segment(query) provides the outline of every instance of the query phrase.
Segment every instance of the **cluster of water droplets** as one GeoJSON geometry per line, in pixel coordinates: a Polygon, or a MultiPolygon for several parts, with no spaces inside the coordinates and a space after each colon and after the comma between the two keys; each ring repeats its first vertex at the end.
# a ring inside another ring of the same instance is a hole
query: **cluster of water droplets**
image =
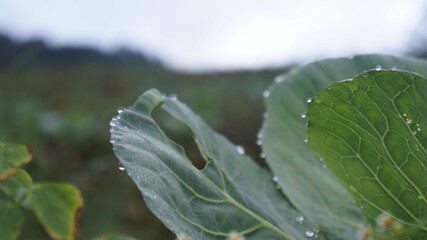
{"type": "MultiPolygon", "coordinates": [[[[310,238],[317,238],[317,233],[318,235],[319,229],[317,228],[313,228],[315,229],[309,229],[304,231],[304,233],[305,237],[310,238]]],[[[300,215],[296,217],[295,220],[298,224],[303,224],[305,219],[304,216],[300,215]]]]}
{"type": "Polygon", "coordinates": [[[419,131],[420,133],[421,129],[419,123],[417,123],[408,117],[407,118],[407,114],[403,114],[404,120],[405,118],[405,122],[412,130],[413,128],[412,133],[414,135],[416,135],[419,131]]]}

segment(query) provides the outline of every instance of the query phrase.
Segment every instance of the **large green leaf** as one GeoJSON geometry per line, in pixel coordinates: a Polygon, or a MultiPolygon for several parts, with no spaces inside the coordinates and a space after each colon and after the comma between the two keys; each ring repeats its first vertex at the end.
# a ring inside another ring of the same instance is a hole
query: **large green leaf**
{"type": "Polygon", "coordinates": [[[307,101],[330,84],[342,80],[351,78],[369,69],[380,68],[386,69],[395,68],[417,72],[427,76],[426,61],[410,58],[398,58],[389,56],[373,55],[365,55],[352,58],[345,58],[331,59],[315,62],[277,77],[276,81],[265,94],[268,114],[265,122],[266,126],[260,135],[259,143],[263,142],[263,149],[266,154],[268,163],[277,178],[279,185],[290,200],[305,216],[324,227],[341,239],[354,239],[359,228],[365,221],[359,209],[355,207],[350,195],[323,163],[321,158],[306,144],[306,119],[303,118],[307,111],[307,101]]]}
{"type": "Polygon", "coordinates": [[[0,189],[4,191],[3,192],[17,203],[21,203],[24,200],[28,193],[32,188],[32,179],[30,175],[25,171],[21,169],[17,169],[17,172],[11,177],[10,177],[2,182],[0,182],[0,189]]]}
{"type": "Polygon", "coordinates": [[[12,240],[17,239],[20,234],[22,226],[24,219],[23,215],[20,209],[13,203],[0,200],[0,239],[5,240],[12,240]]]}
{"type": "MultiPolygon", "coordinates": [[[[207,125],[186,106],[173,97],[165,97],[156,90],[150,90],[143,94],[132,107],[119,110],[119,115],[111,121],[111,139],[114,151],[130,176],[141,191],[148,206],[162,221],[170,229],[183,239],[186,234],[193,239],[224,239],[232,232],[240,233],[248,239],[303,239],[317,235],[317,227],[308,221],[299,223],[295,219],[300,215],[288,202],[281,191],[277,190],[271,174],[259,167],[244,153],[242,147],[237,147],[220,135],[211,130],[207,125]],[[175,118],[188,126],[207,164],[203,170],[196,169],[186,156],[183,149],[167,137],[151,117],[152,111],[160,105],[175,118]]],[[[319,234],[318,239],[324,238],[319,234]]]]}
{"type": "Polygon", "coordinates": [[[308,109],[309,137],[310,144],[327,163],[330,168],[340,179],[344,181],[353,194],[367,216],[373,223],[381,212],[388,212],[397,220],[409,226],[422,229],[426,231],[423,239],[427,238],[427,125],[427,79],[417,75],[401,71],[369,71],[358,76],[351,81],[342,82],[330,85],[326,90],[320,92],[309,105],[308,109]]]}
{"type": "Polygon", "coordinates": [[[26,146],[22,145],[13,144],[0,142],[0,181],[2,181],[16,173],[18,167],[27,163],[31,161],[32,155],[31,151],[26,146]]]}
{"type": "Polygon", "coordinates": [[[38,183],[33,185],[32,189],[28,196],[28,205],[36,217],[39,222],[45,230],[53,239],[64,240],[68,240],[75,239],[78,233],[79,227],[79,221],[80,211],[83,205],[83,200],[79,190],[73,185],[65,183],[38,183]]]}

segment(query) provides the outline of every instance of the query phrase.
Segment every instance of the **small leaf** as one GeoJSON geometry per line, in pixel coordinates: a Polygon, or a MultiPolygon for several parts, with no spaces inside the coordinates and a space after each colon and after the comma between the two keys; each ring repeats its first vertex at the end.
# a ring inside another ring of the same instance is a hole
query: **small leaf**
{"type": "Polygon", "coordinates": [[[13,144],[0,142],[0,181],[2,181],[16,173],[18,167],[23,165],[29,162],[32,158],[32,154],[30,150],[26,146],[22,145],[13,144]]]}
{"type": "Polygon", "coordinates": [[[120,111],[119,116],[111,121],[113,149],[128,173],[141,191],[148,206],[162,221],[165,225],[179,236],[186,236],[196,239],[212,240],[225,239],[232,232],[239,233],[247,239],[304,239],[307,231],[317,234],[317,227],[308,221],[300,222],[295,221],[301,214],[293,208],[281,192],[277,189],[271,174],[259,167],[237,147],[211,129],[185,105],[174,98],[166,98],[156,90],[151,90],[144,93],[131,108],[120,111]],[[151,116],[152,111],[159,105],[175,118],[188,126],[207,164],[203,170],[196,169],[186,156],[182,147],[171,141],[161,130],[151,116]]]}
{"type": "Polygon", "coordinates": [[[13,203],[0,200],[0,238],[3,240],[12,240],[17,239],[20,234],[24,219],[23,215],[20,209],[13,203]]]}
{"type": "Polygon", "coordinates": [[[425,222],[427,218],[427,139],[427,79],[411,73],[402,71],[370,71],[356,77],[351,81],[342,82],[330,85],[326,90],[320,92],[310,104],[308,117],[309,125],[309,143],[327,163],[329,168],[346,184],[365,214],[373,224],[380,213],[390,213],[393,218],[408,226],[424,230],[424,237],[427,237],[427,228],[425,222]]]}
{"type": "Polygon", "coordinates": [[[114,233],[116,234],[107,234],[99,237],[93,240],[137,240],[137,239],[124,234],[120,234],[114,233]]]}
{"type": "Polygon", "coordinates": [[[7,195],[17,203],[18,203],[22,202],[28,193],[31,189],[32,185],[32,179],[30,175],[25,171],[21,169],[17,169],[17,170],[16,174],[11,177],[8,178],[2,182],[0,182],[0,189],[4,191],[6,195],[7,195]]]}
{"type": "Polygon", "coordinates": [[[64,240],[70,240],[75,239],[78,233],[79,227],[78,223],[80,215],[80,211],[83,205],[83,200],[79,191],[74,185],[63,183],[36,183],[28,196],[28,204],[39,222],[45,230],[53,239],[64,240]]]}

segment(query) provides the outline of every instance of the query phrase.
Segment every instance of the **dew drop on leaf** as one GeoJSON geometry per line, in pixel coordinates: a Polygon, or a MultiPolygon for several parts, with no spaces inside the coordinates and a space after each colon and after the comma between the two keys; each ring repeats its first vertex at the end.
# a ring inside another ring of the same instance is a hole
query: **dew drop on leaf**
{"type": "Polygon", "coordinates": [[[262,95],[263,95],[264,98],[268,98],[270,96],[270,92],[267,90],[265,90],[262,95]]]}
{"type": "Polygon", "coordinates": [[[315,233],[314,232],[310,230],[306,230],[305,232],[305,236],[310,238],[313,237],[314,237],[315,233]]]}
{"type": "Polygon", "coordinates": [[[118,168],[120,171],[124,171],[125,169],[124,165],[120,162],[119,163],[118,168]]]}
{"type": "Polygon", "coordinates": [[[381,65],[377,65],[375,68],[375,70],[380,71],[378,70],[382,70],[382,66],[381,65]]]}
{"type": "Polygon", "coordinates": [[[256,142],[256,144],[260,146],[261,144],[262,146],[262,140],[260,139],[259,138],[256,142]]]}
{"type": "Polygon", "coordinates": [[[304,221],[304,217],[302,216],[297,216],[296,218],[296,222],[301,223],[304,221]]]}
{"type": "Polygon", "coordinates": [[[306,118],[307,117],[307,113],[302,113],[301,116],[301,118],[306,118]]]}
{"type": "Polygon", "coordinates": [[[306,101],[308,102],[306,103],[311,103],[312,102],[312,98],[308,98],[306,101]]]}
{"type": "Polygon", "coordinates": [[[121,113],[124,111],[124,108],[120,107],[122,108],[119,108],[117,112],[120,114],[121,113]]]}
{"type": "Polygon", "coordinates": [[[273,176],[272,178],[273,182],[277,182],[278,181],[278,177],[277,176],[273,176]]]}
{"type": "Polygon", "coordinates": [[[283,82],[285,78],[285,76],[283,75],[279,75],[275,77],[274,81],[277,83],[283,82]]]}
{"type": "Polygon", "coordinates": [[[237,152],[241,155],[243,155],[245,152],[244,148],[242,147],[244,146],[238,145],[236,147],[237,152]]]}
{"type": "Polygon", "coordinates": [[[174,101],[178,99],[176,94],[173,94],[168,97],[169,99],[174,101]]]}

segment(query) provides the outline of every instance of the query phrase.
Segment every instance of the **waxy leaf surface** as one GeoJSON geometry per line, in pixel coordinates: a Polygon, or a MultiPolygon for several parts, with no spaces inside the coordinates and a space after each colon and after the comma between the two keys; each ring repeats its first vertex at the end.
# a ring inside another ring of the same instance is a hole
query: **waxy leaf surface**
{"type": "Polygon", "coordinates": [[[397,220],[410,227],[422,229],[424,238],[420,235],[416,239],[425,239],[427,235],[427,87],[427,79],[412,73],[401,71],[377,71],[373,70],[362,74],[350,81],[339,82],[330,86],[315,97],[308,107],[309,139],[310,144],[327,163],[328,167],[345,183],[371,222],[375,220],[381,212],[387,212],[397,220]]]}
{"type": "Polygon", "coordinates": [[[305,239],[306,235],[313,236],[319,234],[318,239],[323,239],[316,226],[307,221],[299,223],[295,220],[301,214],[292,207],[273,181],[271,174],[257,165],[236,146],[212,130],[186,106],[173,97],[165,97],[156,90],[150,90],[141,95],[132,107],[119,110],[119,115],[111,121],[111,140],[115,153],[132,179],[141,191],[148,206],[162,221],[165,225],[179,236],[188,236],[192,239],[226,239],[232,231],[244,235],[246,239],[305,239]],[[160,106],[175,118],[188,126],[206,162],[206,167],[202,170],[195,168],[186,156],[183,148],[170,140],[151,117],[153,110],[160,106]]]}
{"type": "Polygon", "coordinates": [[[357,232],[366,221],[360,210],[354,203],[348,192],[326,166],[307,142],[307,118],[307,105],[316,94],[334,82],[353,78],[366,70],[378,68],[387,69],[394,68],[412,71],[427,76],[427,61],[411,58],[402,58],[378,55],[364,55],[351,58],[341,58],[318,61],[290,71],[276,78],[276,82],[265,93],[267,108],[267,117],[265,121],[265,127],[261,132],[262,147],[267,157],[267,161],[273,172],[278,178],[278,182],[282,190],[296,208],[304,214],[307,218],[325,228],[331,233],[329,237],[335,239],[357,239],[357,232]]]}

